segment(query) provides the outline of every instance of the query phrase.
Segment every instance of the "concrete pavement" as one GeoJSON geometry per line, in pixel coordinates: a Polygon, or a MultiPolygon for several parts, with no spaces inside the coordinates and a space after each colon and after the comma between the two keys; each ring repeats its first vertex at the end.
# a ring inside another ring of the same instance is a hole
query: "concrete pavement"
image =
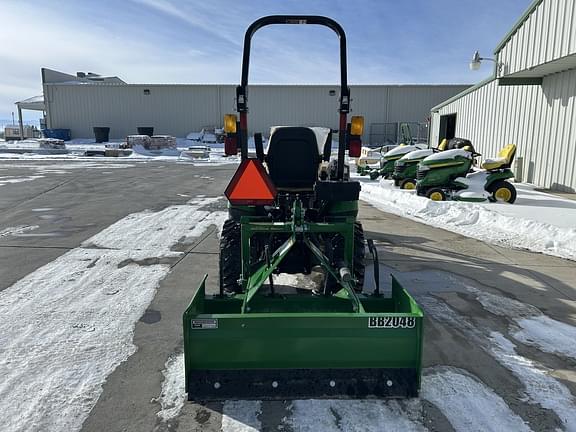
{"type": "MultiPolygon", "coordinates": [[[[523,382],[489,353],[486,335],[493,331],[508,335],[513,324],[511,317],[499,315],[487,309],[477,293],[485,293],[535,307],[552,319],[576,326],[576,267],[574,262],[532,253],[501,248],[382,212],[362,202],[360,214],[367,236],[374,239],[378,247],[383,284],[389,283],[388,273],[393,273],[423,305],[426,313],[424,355],[424,367],[451,366],[467,370],[499,394],[513,411],[525,420],[533,430],[551,430],[562,425],[558,414],[522,400],[523,382]],[[446,319],[439,304],[481,331],[475,336],[468,329],[446,319]]],[[[126,215],[146,209],[159,209],[186,201],[197,195],[220,196],[234,170],[234,166],[198,166],[163,163],[123,163],[129,166],[113,168],[109,161],[100,165],[54,168],[43,162],[0,162],[0,176],[44,176],[37,179],[0,187],[0,232],[8,227],[39,226],[22,234],[0,236],[0,289],[5,289],[24,276],[57,257],[126,215]]],[[[138,351],[109,376],[100,399],[83,426],[83,431],[162,431],[221,430],[223,404],[215,403],[204,406],[186,402],[179,416],[166,424],[157,418],[163,370],[168,357],[182,350],[181,314],[205,272],[209,273],[208,290],[215,292],[218,273],[218,240],[214,226],[192,243],[185,245],[186,256],[176,263],[147,310],[154,319],[143,318],[136,324],[134,338],[138,351]]],[[[518,344],[518,353],[547,367],[572,393],[576,395],[576,360],[545,352],[527,344],[518,344]]],[[[263,402],[259,416],[262,430],[292,430],[284,421],[290,415],[290,402],[263,402]]],[[[451,425],[437,407],[423,400],[420,413],[430,430],[450,430],[451,425]]],[[[225,201],[221,200],[210,209],[225,210],[225,201]]]]}

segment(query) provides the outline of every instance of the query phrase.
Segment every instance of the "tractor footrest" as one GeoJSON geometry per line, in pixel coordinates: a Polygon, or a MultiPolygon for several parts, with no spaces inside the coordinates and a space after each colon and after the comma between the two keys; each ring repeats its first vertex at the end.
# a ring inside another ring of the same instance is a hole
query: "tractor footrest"
{"type": "Polygon", "coordinates": [[[227,370],[190,370],[187,387],[188,399],[196,401],[223,400],[227,399],[262,400],[305,399],[311,398],[318,399],[400,398],[418,397],[419,375],[418,369],[402,368],[363,368],[359,369],[261,369],[227,370]]]}

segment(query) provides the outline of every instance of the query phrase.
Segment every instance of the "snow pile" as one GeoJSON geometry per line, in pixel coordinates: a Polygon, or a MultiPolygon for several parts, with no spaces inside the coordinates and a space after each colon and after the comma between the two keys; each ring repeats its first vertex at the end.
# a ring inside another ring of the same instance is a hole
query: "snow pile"
{"type": "Polygon", "coordinates": [[[448,368],[444,368],[431,374],[426,374],[423,378],[421,396],[438,407],[457,431],[478,432],[494,430],[497,424],[497,430],[506,431],[530,431],[530,429],[522,419],[511,410],[503,399],[487,386],[463,370],[448,368]]]}
{"type": "MultiPolygon", "coordinates": [[[[172,206],[159,212],[143,212],[129,215],[88,240],[81,246],[70,251],[35,271],[0,293],[0,398],[2,402],[2,431],[78,431],[100,396],[103,384],[116,367],[136,351],[133,341],[134,326],[154,297],[160,283],[170,270],[170,258],[177,258],[182,253],[170,251],[172,246],[193,233],[202,234],[194,228],[200,224],[208,228],[208,220],[219,221],[221,214],[200,209],[215,199],[196,199],[195,205],[172,206]]],[[[169,365],[165,390],[171,395],[180,393],[166,390],[174,386],[172,380],[177,380],[176,359],[169,365]]],[[[179,397],[171,397],[165,401],[163,409],[172,403],[177,407],[179,397]]]]}
{"type": "Polygon", "coordinates": [[[361,198],[381,210],[406,217],[467,236],[506,247],[520,248],[573,260],[576,260],[576,203],[526,189],[522,189],[521,185],[517,185],[519,196],[516,204],[511,205],[502,203],[475,203],[451,201],[439,202],[418,196],[411,191],[396,189],[387,181],[383,180],[380,184],[364,182],[362,185],[361,198]]]}

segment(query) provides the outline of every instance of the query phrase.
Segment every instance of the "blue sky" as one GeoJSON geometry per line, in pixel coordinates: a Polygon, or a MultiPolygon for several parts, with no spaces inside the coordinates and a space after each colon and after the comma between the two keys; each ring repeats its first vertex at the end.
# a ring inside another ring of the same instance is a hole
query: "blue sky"
{"type": "MultiPolygon", "coordinates": [[[[482,56],[490,56],[494,48],[529,5],[531,0],[347,0],[256,0],[252,1],[228,0],[110,0],[88,1],[58,0],[2,0],[0,7],[2,22],[0,29],[0,119],[10,117],[15,102],[41,93],[40,68],[46,67],[66,72],[89,71],[106,75],[117,75],[129,83],[235,83],[239,81],[243,32],[255,18],[270,14],[317,14],[329,16],[340,22],[348,35],[349,83],[475,83],[490,74],[492,65],[487,62],[478,73],[468,70],[468,63],[474,51],[479,50],[482,56]]],[[[276,26],[262,29],[254,36],[250,78],[254,83],[334,83],[338,81],[338,40],[330,30],[314,26],[276,26]]],[[[36,114],[29,112],[25,117],[36,118],[36,114]]]]}

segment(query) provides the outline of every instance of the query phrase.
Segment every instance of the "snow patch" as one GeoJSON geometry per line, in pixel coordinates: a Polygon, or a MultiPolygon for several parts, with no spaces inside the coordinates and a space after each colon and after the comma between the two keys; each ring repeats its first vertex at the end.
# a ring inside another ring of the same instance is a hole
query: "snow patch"
{"type": "Polygon", "coordinates": [[[512,431],[531,431],[525,422],[509,408],[505,401],[490,388],[463,370],[452,368],[442,368],[442,370],[428,374],[423,377],[421,396],[438,407],[457,431],[482,432],[491,430],[512,431]]]}
{"type": "Polygon", "coordinates": [[[14,227],[10,227],[0,230],[0,238],[10,236],[18,236],[26,232],[34,230],[40,227],[37,225],[21,225],[14,227]]]}
{"type": "Polygon", "coordinates": [[[367,432],[387,430],[392,431],[419,432],[427,430],[417,419],[413,419],[414,415],[402,408],[398,402],[394,401],[362,400],[294,400],[291,405],[292,416],[287,421],[293,430],[301,432],[332,432],[351,431],[367,432]]]}
{"type": "Polygon", "coordinates": [[[551,410],[557,414],[568,432],[572,432],[576,431],[576,399],[571,394],[568,388],[552,377],[548,375],[546,371],[531,360],[516,354],[515,345],[501,334],[497,332],[491,332],[490,339],[493,345],[491,350],[493,355],[519,379],[523,383],[525,387],[526,394],[532,403],[536,403],[547,409],[551,410]]]}
{"type": "Polygon", "coordinates": [[[180,353],[175,355],[170,356],[163,371],[164,379],[161,392],[159,399],[162,409],[156,415],[165,422],[174,418],[179,414],[184,404],[186,397],[185,388],[184,365],[184,354],[180,353]]]}
{"type": "Polygon", "coordinates": [[[20,177],[10,176],[6,176],[0,177],[0,186],[4,186],[8,184],[13,184],[31,181],[45,177],[41,175],[29,175],[31,176],[20,177]]]}
{"type": "Polygon", "coordinates": [[[576,359],[576,327],[554,320],[544,315],[521,319],[516,322],[520,329],[512,334],[515,339],[527,345],[534,346],[544,351],[562,355],[576,359]]]}
{"type": "Polygon", "coordinates": [[[527,345],[533,346],[543,351],[551,353],[558,354],[576,359],[576,327],[550,318],[535,307],[506,297],[496,295],[467,286],[468,291],[472,292],[487,311],[497,315],[509,318],[515,323],[511,325],[512,337],[518,341],[527,345]]]}
{"type": "Polygon", "coordinates": [[[259,419],[259,416],[261,412],[261,401],[246,401],[240,400],[238,401],[225,401],[223,407],[221,429],[222,432],[257,432],[261,430],[261,423],[259,419]]]}

